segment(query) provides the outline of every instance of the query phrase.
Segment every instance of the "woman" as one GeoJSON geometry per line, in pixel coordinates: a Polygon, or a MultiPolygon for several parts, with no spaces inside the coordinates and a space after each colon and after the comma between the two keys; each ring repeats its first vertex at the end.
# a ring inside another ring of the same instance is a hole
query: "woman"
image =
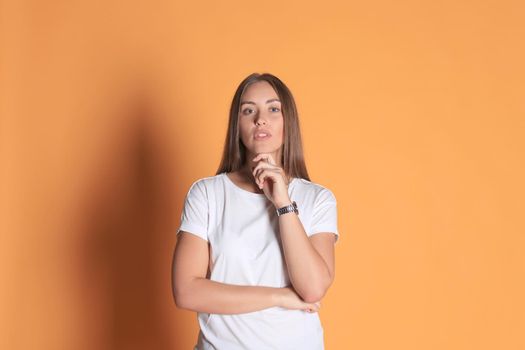
{"type": "Polygon", "coordinates": [[[335,197],[329,189],[310,181],[304,162],[297,110],[292,94],[282,81],[270,74],[254,73],[245,78],[238,87],[231,104],[228,129],[221,163],[216,175],[197,180],[191,186],[186,196],[174,256],[173,289],[176,305],[181,308],[198,312],[200,331],[195,349],[233,350],[238,349],[324,349],[323,330],[318,313],[320,302],[334,279],[334,245],[338,238],[336,204],[335,197]]]}

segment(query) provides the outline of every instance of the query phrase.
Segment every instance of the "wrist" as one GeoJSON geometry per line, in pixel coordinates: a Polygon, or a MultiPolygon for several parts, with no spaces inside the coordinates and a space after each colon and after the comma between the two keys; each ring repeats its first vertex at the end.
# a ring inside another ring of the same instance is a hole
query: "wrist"
{"type": "Polygon", "coordinates": [[[275,203],[275,209],[277,209],[288,206],[288,205],[292,204],[292,201],[282,201],[284,202],[275,203]]]}
{"type": "Polygon", "coordinates": [[[296,202],[294,201],[288,205],[286,205],[282,207],[276,209],[277,216],[280,216],[292,212],[298,215],[299,213],[298,207],[296,202]]]}
{"type": "Polygon", "coordinates": [[[275,207],[275,209],[279,209],[281,208],[292,204],[292,201],[289,199],[285,199],[287,200],[278,201],[274,203],[275,207]]]}
{"type": "Polygon", "coordinates": [[[275,288],[271,296],[272,296],[272,304],[275,306],[282,307],[282,298],[284,290],[284,288],[275,288]]]}
{"type": "Polygon", "coordinates": [[[288,299],[293,290],[290,286],[284,286],[286,287],[281,287],[275,288],[275,290],[273,294],[273,302],[274,306],[276,306],[284,308],[286,304],[287,297],[288,299]]]}

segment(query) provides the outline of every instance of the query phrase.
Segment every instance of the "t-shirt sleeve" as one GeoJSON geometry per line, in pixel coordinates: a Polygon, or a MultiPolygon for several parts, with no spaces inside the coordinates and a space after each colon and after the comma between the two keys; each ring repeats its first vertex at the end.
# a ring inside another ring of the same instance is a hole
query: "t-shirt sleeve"
{"type": "Polygon", "coordinates": [[[309,231],[308,236],[323,232],[330,232],[335,234],[335,243],[337,243],[339,236],[337,225],[337,204],[335,196],[329,189],[323,188],[317,196],[315,200],[310,230],[309,231]]]}
{"type": "Polygon", "coordinates": [[[204,183],[198,180],[191,185],[185,198],[184,204],[181,215],[180,225],[177,234],[183,231],[193,234],[207,241],[208,241],[208,202],[204,183]]]}

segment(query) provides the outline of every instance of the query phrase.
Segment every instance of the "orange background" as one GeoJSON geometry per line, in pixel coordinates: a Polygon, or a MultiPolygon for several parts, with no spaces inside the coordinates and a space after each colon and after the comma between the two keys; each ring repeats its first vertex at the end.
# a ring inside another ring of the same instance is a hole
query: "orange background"
{"type": "Polygon", "coordinates": [[[175,308],[171,294],[171,259],[184,196],[193,180],[214,174],[220,160],[230,102],[237,84],[249,73],[267,71],[279,76],[291,89],[298,103],[308,168],[313,180],[332,189],[338,200],[340,239],[336,248],[336,280],[325,299],[320,314],[324,326],[326,349],[507,349],[525,349],[525,225],[523,220],[525,127],[525,26],[523,1],[325,1],[318,3],[267,1],[35,1],[2,0],[0,7],[0,349],[192,349],[198,330],[196,314],[175,308]]]}

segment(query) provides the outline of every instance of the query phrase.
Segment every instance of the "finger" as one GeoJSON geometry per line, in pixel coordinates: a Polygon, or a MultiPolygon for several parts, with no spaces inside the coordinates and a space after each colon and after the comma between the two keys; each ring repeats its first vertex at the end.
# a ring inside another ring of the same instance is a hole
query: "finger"
{"type": "Polygon", "coordinates": [[[269,154],[267,153],[259,153],[256,157],[251,160],[255,162],[261,160],[267,161],[265,160],[268,158],[269,154]]]}
{"type": "Polygon", "coordinates": [[[268,169],[263,169],[257,177],[259,183],[259,187],[262,188],[267,177],[268,178],[275,182],[277,181],[277,174],[278,174],[275,170],[266,168],[268,169]]]}
{"type": "Polygon", "coordinates": [[[317,312],[319,310],[315,304],[311,305],[305,310],[310,313],[317,312]]]}
{"type": "MultiPolygon", "coordinates": [[[[278,168],[272,168],[271,164],[267,167],[262,166],[258,168],[257,169],[253,174],[256,184],[258,185],[262,185],[264,181],[265,180],[261,180],[260,178],[264,170],[273,171],[271,172],[279,173],[278,168]]],[[[267,163],[266,163],[264,164],[269,164],[267,163]]]]}
{"type": "MultiPolygon", "coordinates": [[[[277,167],[269,167],[261,170],[261,171],[258,175],[258,177],[266,171],[266,176],[270,177],[271,178],[273,183],[276,183],[282,180],[282,182],[286,185],[287,181],[286,180],[286,175],[285,177],[284,172],[281,168],[277,167]]],[[[260,181],[261,185],[265,184],[264,183],[264,179],[260,181]]]]}
{"type": "Polygon", "coordinates": [[[255,177],[257,177],[258,173],[261,169],[268,168],[274,168],[276,167],[268,163],[264,162],[259,162],[252,170],[252,175],[255,177]]]}
{"type": "Polygon", "coordinates": [[[272,156],[268,153],[261,153],[256,156],[256,157],[251,160],[253,161],[257,161],[262,159],[263,160],[273,165],[276,165],[274,160],[272,156]]]}
{"type": "Polygon", "coordinates": [[[303,308],[305,311],[308,310],[315,310],[317,309],[317,305],[314,303],[309,303],[303,302],[304,304],[303,308]]]}

